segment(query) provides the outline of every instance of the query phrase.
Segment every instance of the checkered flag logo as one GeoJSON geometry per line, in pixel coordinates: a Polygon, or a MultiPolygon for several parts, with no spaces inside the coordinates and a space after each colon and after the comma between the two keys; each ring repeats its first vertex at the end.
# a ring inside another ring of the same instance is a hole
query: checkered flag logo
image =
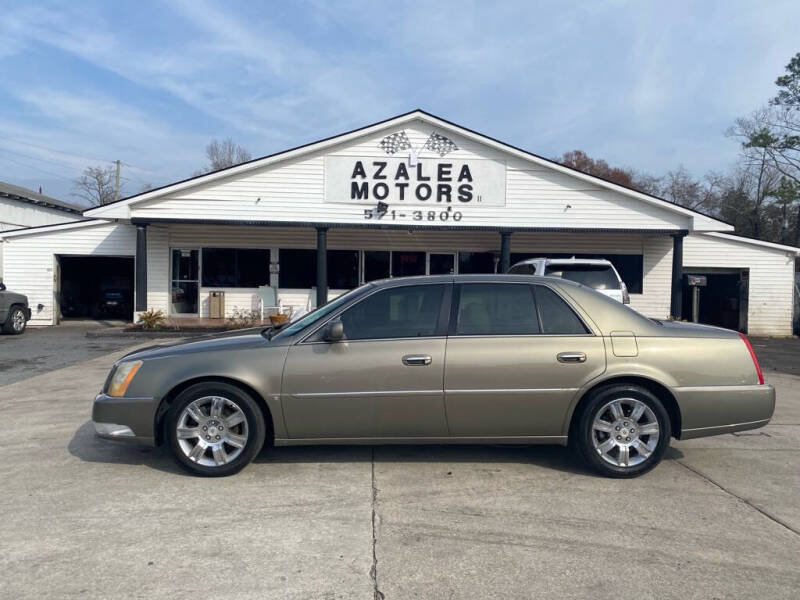
{"type": "Polygon", "coordinates": [[[433,131],[422,149],[428,149],[438,154],[443,157],[450,152],[458,149],[457,145],[448,138],[433,131]]]}
{"type": "Polygon", "coordinates": [[[387,136],[380,141],[379,145],[381,149],[388,154],[392,155],[400,151],[408,150],[412,148],[412,146],[404,130],[387,136]]]}

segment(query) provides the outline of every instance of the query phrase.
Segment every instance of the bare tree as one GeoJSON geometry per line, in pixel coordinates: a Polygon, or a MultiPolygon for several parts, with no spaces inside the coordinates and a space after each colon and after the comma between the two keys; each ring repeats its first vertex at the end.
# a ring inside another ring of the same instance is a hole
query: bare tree
{"type": "Polygon", "coordinates": [[[249,161],[252,157],[248,150],[236,143],[232,139],[228,138],[221,141],[214,139],[206,146],[206,155],[208,160],[208,164],[195,174],[203,174],[223,169],[249,161]]]}
{"type": "Polygon", "coordinates": [[[690,209],[711,213],[716,211],[720,190],[724,183],[724,178],[710,171],[702,180],[696,179],[682,164],[675,170],[669,172],[659,180],[658,195],[672,202],[690,209]]]}
{"type": "Polygon", "coordinates": [[[96,206],[107,204],[115,200],[114,179],[115,181],[115,170],[113,166],[104,167],[102,166],[86,167],[82,174],[75,182],[73,188],[72,195],[80,198],[86,201],[91,205],[96,206]]]}

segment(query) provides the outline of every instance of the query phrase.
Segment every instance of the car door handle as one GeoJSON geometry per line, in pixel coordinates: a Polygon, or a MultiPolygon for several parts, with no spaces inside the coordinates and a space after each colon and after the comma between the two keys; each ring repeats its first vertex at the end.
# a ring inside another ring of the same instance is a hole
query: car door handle
{"type": "Polygon", "coordinates": [[[582,352],[562,352],[557,355],[557,361],[565,363],[582,363],[586,361],[586,354],[582,352]]]}
{"type": "Polygon", "coordinates": [[[405,355],[402,359],[403,364],[410,366],[423,366],[431,364],[433,358],[429,355],[405,355]]]}

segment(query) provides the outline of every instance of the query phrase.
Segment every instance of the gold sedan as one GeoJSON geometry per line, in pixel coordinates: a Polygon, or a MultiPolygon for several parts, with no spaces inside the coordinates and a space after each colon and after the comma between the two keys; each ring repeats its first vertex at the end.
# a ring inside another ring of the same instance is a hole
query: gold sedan
{"type": "Polygon", "coordinates": [[[627,478],[647,472],[660,461],[672,437],[687,439],[762,427],[772,418],[775,400],[774,388],[766,384],[747,337],[732,331],[700,325],[649,319],[596,291],[565,280],[517,275],[480,275],[401,278],[369,283],[282,327],[246,330],[145,349],[124,357],[115,365],[94,405],[93,418],[98,434],[106,438],[150,444],[168,443],[178,463],[196,474],[215,476],[238,472],[260,452],[263,445],[463,443],[570,444],[601,474],[627,478]]]}

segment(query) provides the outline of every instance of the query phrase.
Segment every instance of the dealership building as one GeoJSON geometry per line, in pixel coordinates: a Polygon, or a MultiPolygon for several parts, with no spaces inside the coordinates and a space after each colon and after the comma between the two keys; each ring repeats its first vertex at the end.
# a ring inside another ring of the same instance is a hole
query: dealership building
{"type": "Polygon", "coordinates": [[[760,335],[791,335],[797,248],[736,237],[731,225],[680,206],[577,171],[418,110],[361,129],[163,187],[85,211],[84,220],[0,233],[7,288],[27,294],[33,311],[32,325],[56,325],[79,290],[129,289],[134,313],[159,308],[172,318],[213,316],[219,306],[224,313],[261,308],[259,286],[271,285],[281,306],[306,309],[363,282],[388,277],[425,274],[502,272],[519,259],[538,256],[607,258],[616,265],[630,292],[631,306],[647,316],[688,318],[693,294],[688,275],[705,275],[699,294],[699,320],[760,335]]]}

